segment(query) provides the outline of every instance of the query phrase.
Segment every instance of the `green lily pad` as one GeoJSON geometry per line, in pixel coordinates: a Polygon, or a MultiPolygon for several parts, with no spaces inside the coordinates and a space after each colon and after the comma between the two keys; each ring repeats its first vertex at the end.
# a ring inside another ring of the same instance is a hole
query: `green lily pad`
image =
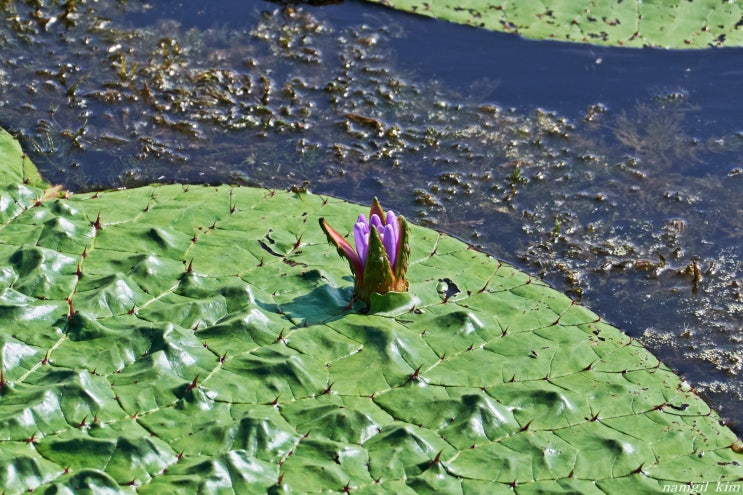
{"type": "MultiPolygon", "coordinates": [[[[3,160],[3,165],[0,169],[0,183],[6,186],[22,184],[40,188],[48,186],[41,177],[36,167],[22,149],[19,143],[4,129],[0,128],[0,155],[3,160]]],[[[11,203],[7,202],[5,196],[0,203],[0,211],[5,211],[11,203]]]]}
{"type": "Polygon", "coordinates": [[[643,1],[587,0],[579,1],[541,0],[469,0],[462,2],[433,2],[422,0],[368,0],[397,9],[448,21],[496,31],[518,34],[527,38],[556,40],[614,46],[675,48],[673,49],[743,46],[743,6],[740,2],[708,0],[669,0],[643,1]]]}
{"type": "Polygon", "coordinates": [[[34,175],[27,160],[17,160],[17,148],[7,140],[0,155],[0,194],[5,200],[0,233],[0,485],[4,493],[277,493],[289,492],[418,493],[645,493],[710,481],[737,484],[743,477],[738,439],[706,404],[644,348],[586,308],[518,270],[439,232],[412,227],[408,293],[373,297],[368,315],[349,305],[354,285],[347,268],[316,223],[320,216],[337,226],[348,225],[366,208],[328,197],[254,188],[158,185],[129,190],[58,196],[44,193],[44,182],[22,183],[34,175]]]}

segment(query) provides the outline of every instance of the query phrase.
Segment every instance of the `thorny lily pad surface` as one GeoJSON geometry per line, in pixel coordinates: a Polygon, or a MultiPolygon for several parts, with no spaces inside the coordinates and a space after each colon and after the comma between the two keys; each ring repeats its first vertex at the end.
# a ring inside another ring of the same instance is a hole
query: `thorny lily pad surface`
{"type": "Polygon", "coordinates": [[[370,0],[398,9],[482,28],[519,34],[528,38],[545,39],[630,47],[699,48],[743,45],[743,6],[737,1],[701,0],[660,0],[652,1],[632,0],[586,0],[569,2],[557,0],[473,0],[463,1],[387,0],[370,0]]]}
{"type": "Polygon", "coordinates": [[[739,442],[702,400],[645,349],[583,307],[531,277],[448,236],[415,226],[411,231],[410,294],[373,298],[371,316],[347,308],[353,282],[315,222],[322,215],[337,225],[351,221],[364,209],[327,197],[266,189],[171,185],[47,198],[31,163],[6,133],[0,134],[0,317],[3,323],[0,333],[0,485],[5,493],[233,493],[345,491],[355,493],[649,493],[685,483],[716,482],[735,487],[743,475],[739,442]]]}

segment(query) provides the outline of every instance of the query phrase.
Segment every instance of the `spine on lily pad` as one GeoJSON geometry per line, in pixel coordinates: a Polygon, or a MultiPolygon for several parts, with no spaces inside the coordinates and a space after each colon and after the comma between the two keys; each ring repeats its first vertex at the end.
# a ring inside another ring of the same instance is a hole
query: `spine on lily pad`
{"type": "Polygon", "coordinates": [[[403,216],[398,216],[391,210],[385,214],[378,200],[374,197],[368,220],[363,214],[359,216],[353,228],[354,247],[322,218],[319,222],[330,243],[336,247],[340,256],[348,261],[355,280],[354,297],[368,305],[372,293],[384,294],[391,291],[404,293],[408,288],[406,274],[410,249],[409,244],[409,225],[403,216]]]}

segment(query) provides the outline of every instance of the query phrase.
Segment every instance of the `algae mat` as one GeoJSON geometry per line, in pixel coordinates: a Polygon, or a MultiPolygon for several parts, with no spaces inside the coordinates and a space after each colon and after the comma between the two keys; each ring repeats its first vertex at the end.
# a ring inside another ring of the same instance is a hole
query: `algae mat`
{"type": "Polygon", "coordinates": [[[363,207],[307,193],[245,188],[170,185],[62,196],[49,191],[16,142],[4,131],[0,136],[0,426],[0,488],[6,493],[308,493],[324,491],[362,493],[648,493],[686,490],[696,482],[736,488],[743,475],[740,442],[689,387],[638,344],[582,306],[527,275],[444,234],[414,226],[411,233],[410,294],[374,298],[372,315],[348,307],[354,282],[317,223],[319,216],[350,229],[363,207]]]}

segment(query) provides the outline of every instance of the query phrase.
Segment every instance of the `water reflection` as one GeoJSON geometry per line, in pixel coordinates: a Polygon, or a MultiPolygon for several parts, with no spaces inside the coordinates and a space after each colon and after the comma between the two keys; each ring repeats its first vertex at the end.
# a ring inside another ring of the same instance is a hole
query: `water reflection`
{"type": "Polygon", "coordinates": [[[325,7],[283,6],[257,1],[155,3],[108,1],[92,3],[18,2],[4,7],[0,33],[6,65],[0,71],[0,124],[18,134],[47,178],[75,190],[138,185],[154,181],[225,182],[278,187],[307,184],[311,190],[367,203],[372,190],[382,202],[422,224],[443,229],[542,276],[648,345],[660,358],[690,380],[741,431],[741,367],[743,255],[740,251],[743,216],[743,135],[739,125],[742,51],[662,52],[600,48],[529,41],[428,20],[353,1],[325,7]]]}

